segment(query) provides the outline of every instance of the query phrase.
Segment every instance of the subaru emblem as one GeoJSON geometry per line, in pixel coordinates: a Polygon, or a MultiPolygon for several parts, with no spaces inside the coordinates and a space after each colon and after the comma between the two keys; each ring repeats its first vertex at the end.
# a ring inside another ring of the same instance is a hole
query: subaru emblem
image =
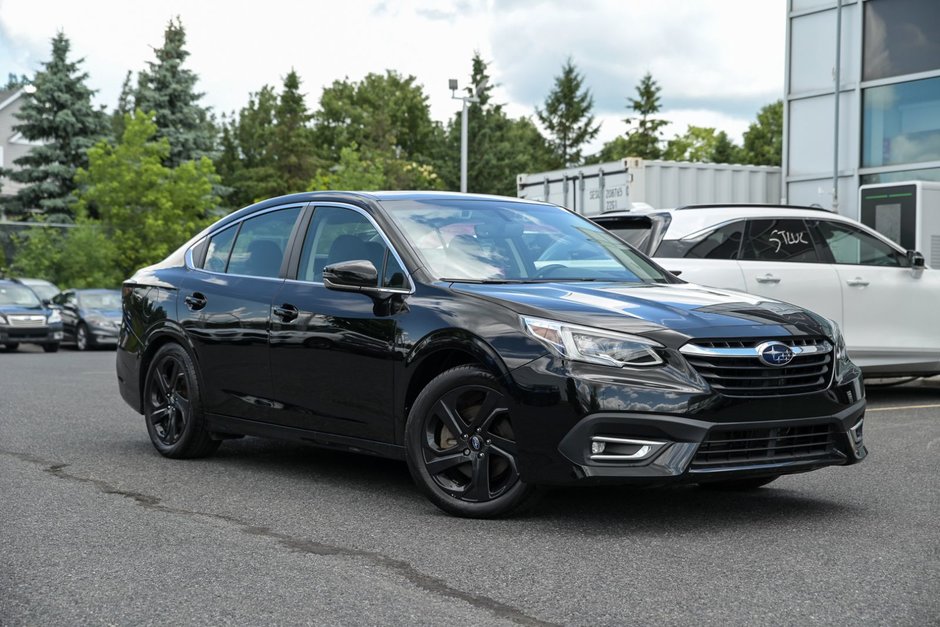
{"type": "Polygon", "coordinates": [[[784,366],[790,363],[794,356],[792,349],[783,343],[775,341],[770,341],[759,344],[756,349],[760,361],[769,366],[784,366]]]}

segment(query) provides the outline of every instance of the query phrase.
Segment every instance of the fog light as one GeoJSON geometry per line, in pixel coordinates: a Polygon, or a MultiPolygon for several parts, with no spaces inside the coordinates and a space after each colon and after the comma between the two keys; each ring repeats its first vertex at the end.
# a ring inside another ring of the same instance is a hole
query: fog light
{"type": "Polygon", "coordinates": [[[670,443],[663,441],[653,441],[629,438],[596,435],[591,437],[591,453],[590,457],[591,461],[612,462],[637,462],[649,459],[666,447],[670,443]]]}
{"type": "Polygon", "coordinates": [[[63,338],[63,333],[61,332],[54,332],[53,335],[53,339],[60,340],[63,338]]]}
{"type": "Polygon", "coordinates": [[[600,442],[596,441],[591,443],[591,453],[595,455],[603,453],[606,447],[606,442],[600,442]]]}
{"type": "Polygon", "coordinates": [[[850,429],[853,438],[856,445],[861,444],[863,439],[863,425],[864,419],[861,419],[857,424],[850,429]]]}

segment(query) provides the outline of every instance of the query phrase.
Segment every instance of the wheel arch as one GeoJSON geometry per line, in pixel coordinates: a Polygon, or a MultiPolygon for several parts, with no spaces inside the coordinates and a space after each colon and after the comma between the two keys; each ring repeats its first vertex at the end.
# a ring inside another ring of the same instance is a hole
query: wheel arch
{"type": "Polygon", "coordinates": [[[143,408],[145,381],[146,376],[154,357],[161,348],[168,344],[175,343],[185,350],[194,364],[197,380],[202,390],[202,381],[201,372],[195,350],[188,336],[183,329],[174,323],[165,322],[154,328],[148,333],[144,342],[145,348],[141,354],[138,376],[138,386],[140,407],[143,408]]]}

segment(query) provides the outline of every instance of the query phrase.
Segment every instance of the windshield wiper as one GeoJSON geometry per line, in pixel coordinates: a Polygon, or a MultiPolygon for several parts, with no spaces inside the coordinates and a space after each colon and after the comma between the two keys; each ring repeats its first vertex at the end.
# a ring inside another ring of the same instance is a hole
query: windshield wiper
{"type": "Polygon", "coordinates": [[[516,279],[488,279],[446,278],[439,279],[444,282],[461,283],[484,284],[513,284],[526,283],[526,280],[516,279]]]}

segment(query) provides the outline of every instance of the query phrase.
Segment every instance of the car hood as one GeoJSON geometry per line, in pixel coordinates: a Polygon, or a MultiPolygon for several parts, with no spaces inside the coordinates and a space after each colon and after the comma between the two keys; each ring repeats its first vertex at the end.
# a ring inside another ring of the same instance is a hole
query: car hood
{"type": "Polygon", "coordinates": [[[83,312],[83,317],[97,317],[112,320],[120,320],[122,316],[121,310],[109,309],[85,309],[83,312]]]}
{"type": "Polygon", "coordinates": [[[1,305],[0,306],[0,314],[4,315],[31,314],[39,314],[47,316],[50,312],[46,309],[40,306],[1,305]]]}
{"type": "Polygon", "coordinates": [[[793,335],[830,336],[831,332],[828,322],[818,315],[793,305],[734,291],[711,288],[690,284],[648,284],[559,282],[532,284],[453,284],[452,289],[498,303],[519,313],[612,330],[660,337],[662,331],[669,331],[687,338],[718,338],[785,337],[793,335]]]}

